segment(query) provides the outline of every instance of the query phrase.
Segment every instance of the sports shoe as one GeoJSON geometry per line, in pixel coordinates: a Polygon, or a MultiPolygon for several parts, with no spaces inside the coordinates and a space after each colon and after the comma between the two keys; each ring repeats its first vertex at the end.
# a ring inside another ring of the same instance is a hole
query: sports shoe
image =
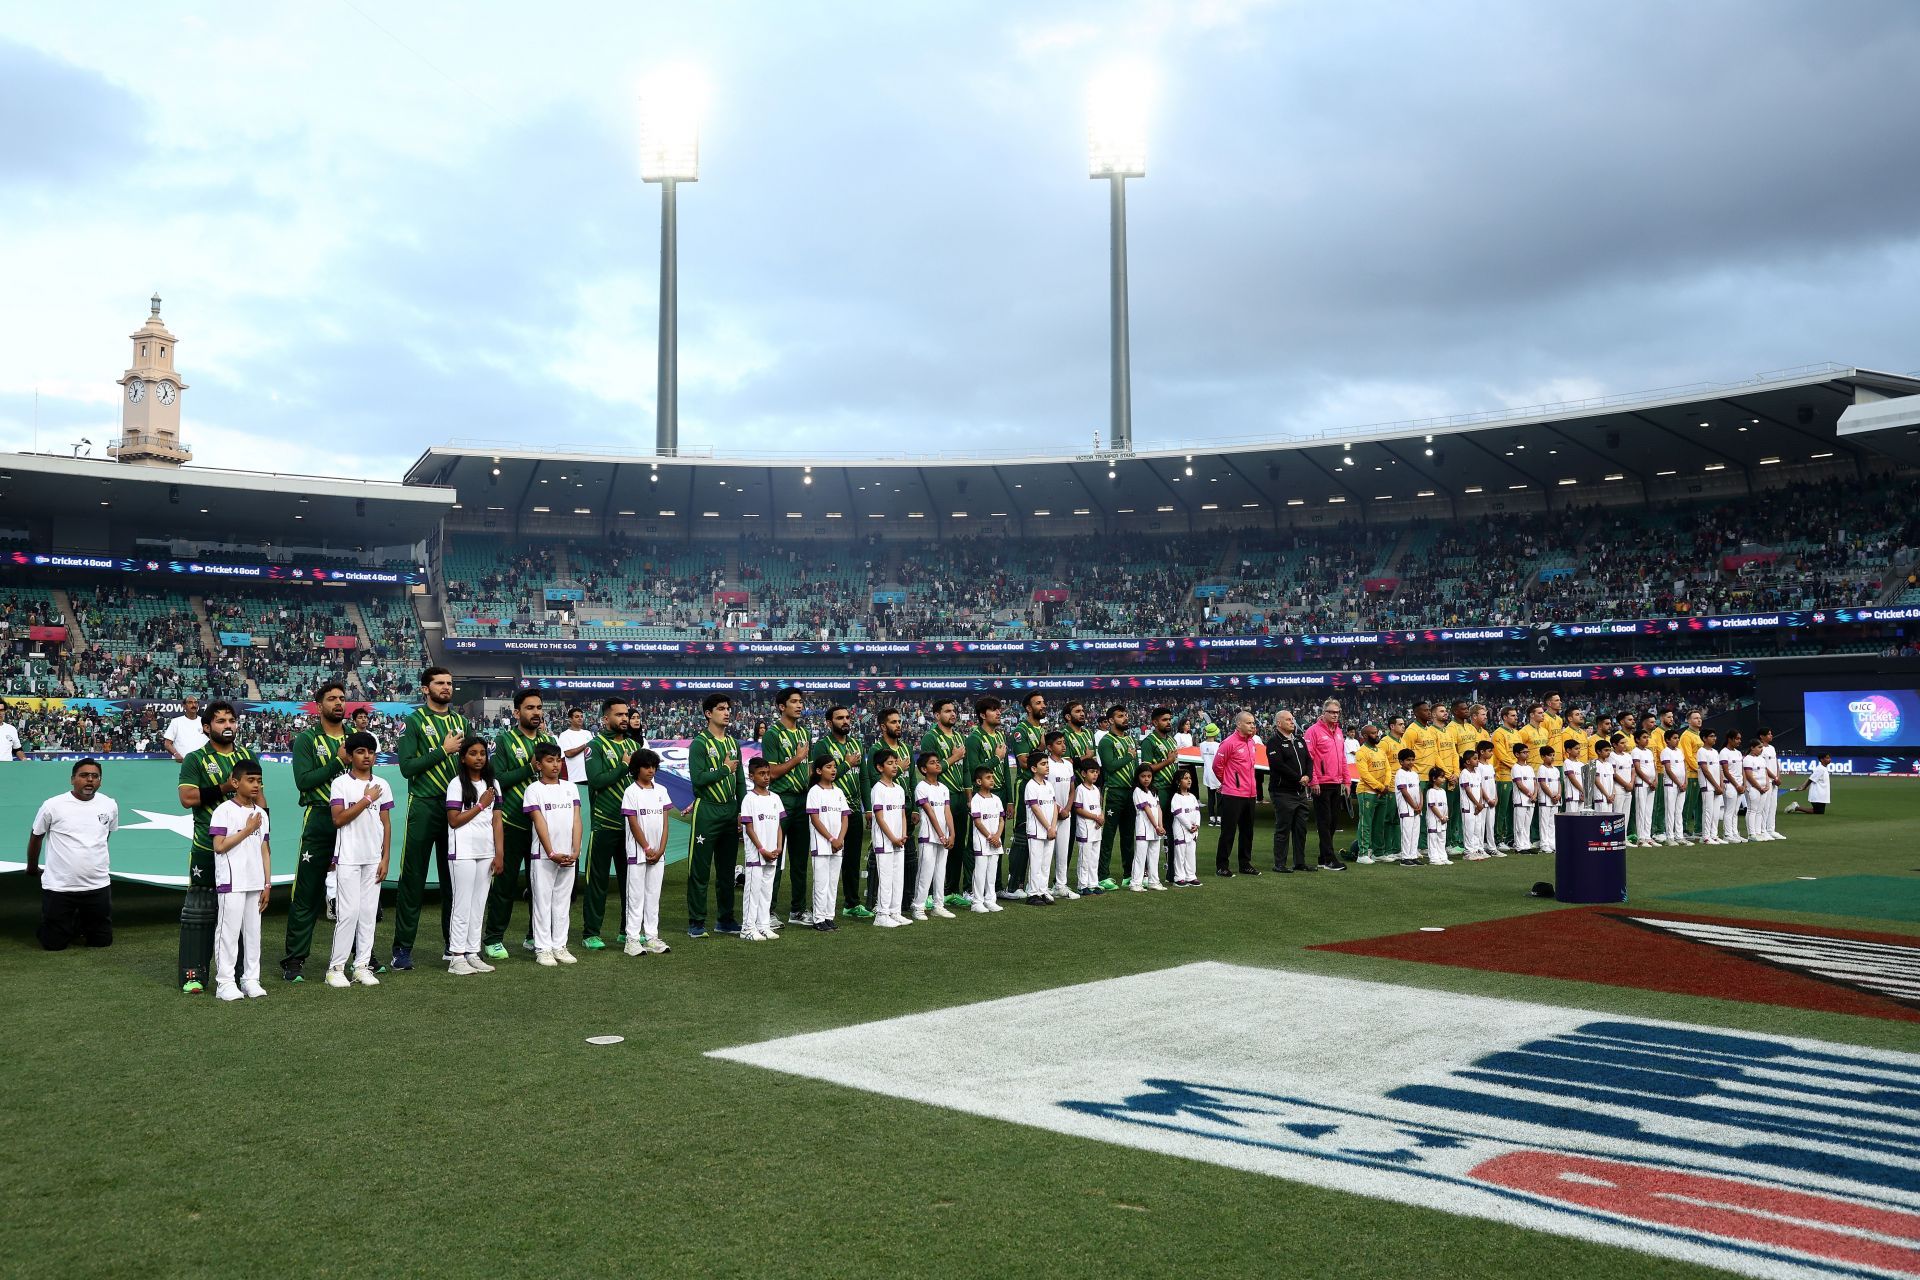
{"type": "Polygon", "coordinates": [[[324,911],[325,919],[330,922],[337,922],[337,914],[336,899],[330,896],[325,899],[325,906],[324,911]]]}
{"type": "Polygon", "coordinates": [[[245,985],[242,989],[244,996],[249,999],[265,997],[268,993],[265,987],[257,982],[245,985]]]}
{"type": "Polygon", "coordinates": [[[478,972],[471,967],[464,955],[457,955],[449,964],[448,971],[450,975],[463,976],[471,975],[478,972]]]}
{"type": "Polygon", "coordinates": [[[616,944],[624,946],[628,941],[628,935],[623,931],[617,934],[616,944]]]}
{"type": "Polygon", "coordinates": [[[1102,879],[1099,883],[1099,888],[1105,892],[1112,892],[1118,889],[1120,885],[1112,879],[1102,879]]]}
{"type": "Polygon", "coordinates": [[[1336,860],[1329,862],[1323,862],[1315,864],[1315,869],[1319,871],[1343,871],[1347,870],[1347,865],[1343,862],[1336,860]]]}
{"type": "Polygon", "coordinates": [[[841,914],[855,919],[868,920],[875,918],[875,913],[863,905],[856,904],[845,909],[841,914]]]}
{"type": "Polygon", "coordinates": [[[342,969],[330,968],[325,973],[325,982],[329,987],[345,989],[352,985],[342,969]]]}
{"type": "Polygon", "coordinates": [[[191,979],[182,985],[182,993],[187,994],[198,994],[204,992],[204,986],[200,981],[191,979]]]}
{"type": "Polygon", "coordinates": [[[890,915],[876,915],[873,921],[874,927],[889,928],[898,928],[902,922],[890,915]]]}
{"type": "Polygon", "coordinates": [[[607,945],[600,935],[590,935],[582,941],[583,948],[591,951],[605,949],[607,945]]]}
{"type": "Polygon", "coordinates": [[[466,957],[469,967],[477,973],[495,972],[495,966],[487,963],[477,954],[470,954],[466,957]]]}
{"type": "Polygon", "coordinates": [[[410,971],[413,967],[411,948],[400,948],[396,947],[392,953],[390,964],[390,968],[397,971],[410,971]]]}
{"type": "Polygon", "coordinates": [[[536,953],[536,963],[544,967],[558,967],[559,962],[552,950],[541,950],[536,953]]]}
{"type": "Polygon", "coordinates": [[[1043,894],[1030,895],[1025,901],[1028,905],[1041,906],[1048,906],[1053,905],[1053,901],[1051,897],[1043,894]]]}
{"type": "Polygon", "coordinates": [[[1149,881],[1148,888],[1153,891],[1167,891],[1167,886],[1157,881],[1149,881]]]}
{"type": "Polygon", "coordinates": [[[648,939],[645,945],[649,954],[663,954],[670,953],[671,947],[658,939],[648,939]]]}
{"type": "Polygon", "coordinates": [[[977,903],[969,908],[971,913],[984,914],[990,913],[997,908],[981,903],[977,903]]]}
{"type": "Polygon", "coordinates": [[[640,956],[646,954],[646,947],[644,942],[637,940],[625,942],[623,949],[625,955],[632,956],[640,956]]]}
{"type": "Polygon", "coordinates": [[[1476,850],[1463,855],[1465,860],[1472,861],[1477,861],[1488,860],[1489,856],[1488,854],[1476,850]]]}
{"type": "Polygon", "coordinates": [[[1798,802],[1790,802],[1783,812],[1790,813],[1798,812],[1800,808],[1798,802]]]}
{"type": "Polygon", "coordinates": [[[243,994],[238,987],[224,987],[217,990],[217,998],[222,1001],[238,1001],[243,999],[243,994]]]}
{"type": "Polygon", "coordinates": [[[1013,889],[1000,896],[1003,900],[1020,901],[1026,901],[1028,897],[1027,892],[1022,888],[1018,889],[1013,889]]]}
{"type": "Polygon", "coordinates": [[[353,980],[361,986],[380,986],[380,980],[369,967],[361,966],[355,968],[351,976],[353,980]]]}
{"type": "Polygon", "coordinates": [[[928,918],[928,914],[926,910],[922,908],[916,908],[911,913],[911,917],[913,921],[924,921],[928,918]]]}
{"type": "Polygon", "coordinates": [[[536,948],[531,935],[524,937],[521,944],[523,951],[531,953],[536,952],[536,948]]]}
{"type": "Polygon", "coordinates": [[[817,920],[811,927],[814,931],[821,932],[830,932],[837,931],[837,926],[831,920],[817,920]]]}
{"type": "Polygon", "coordinates": [[[1131,892],[1142,893],[1146,892],[1148,886],[1143,882],[1138,883],[1130,883],[1129,887],[1131,892]]]}
{"type": "Polygon", "coordinates": [[[509,960],[509,954],[505,946],[497,942],[486,946],[483,951],[485,958],[492,960],[509,960]]]}
{"type": "Polygon", "coordinates": [[[1005,910],[997,901],[987,905],[987,909],[991,912],[1001,912],[1005,910]]]}
{"type": "Polygon", "coordinates": [[[687,932],[689,937],[698,939],[706,937],[707,931],[702,924],[694,923],[688,926],[687,932]]]}
{"type": "Polygon", "coordinates": [[[1497,848],[1490,851],[1490,856],[1497,858],[1504,858],[1508,856],[1507,852],[1501,850],[1497,848]]]}
{"type": "Polygon", "coordinates": [[[1054,891],[1052,896],[1064,899],[1070,901],[1079,899],[1080,894],[1063,886],[1059,886],[1054,891]]]}
{"type": "Polygon", "coordinates": [[[1354,861],[1361,865],[1371,865],[1375,862],[1375,858],[1370,854],[1361,854],[1356,857],[1354,861]]]}
{"type": "Polygon", "coordinates": [[[793,912],[788,915],[787,924],[806,927],[811,926],[814,922],[810,912],[793,912]]]}
{"type": "Polygon", "coordinates": [[[578,962],[577,958],[564,945],[554,950],[554,956],[560,963],[570,965],[578,962]]]}
{"type": "Polygon", "coordinates": [[[1438,866],[1448,866],[1453,865],[1452,859],[1445,857],[1435,860],[1429,859],[1429,865],[1438,866]]]}
{"type": "Polygon", "coordinates": [[[949,908],[970,906],[969,895],[959,893],[947,894],[943,901],[943,905],[949,908]]]}
{"type": "Polygon", "coordinates": [[[936,905],[930,914],[936,917],[950,919],[957,918],[953,912],[948,909],[945,905],[936,905]]]}
{"type": "Polygon", "coordinates": [[[739,934],[741,930],[739,922],[734,920],[721,920],[715,927],[715,931],[722,934],[733,935],[739,934]]]}

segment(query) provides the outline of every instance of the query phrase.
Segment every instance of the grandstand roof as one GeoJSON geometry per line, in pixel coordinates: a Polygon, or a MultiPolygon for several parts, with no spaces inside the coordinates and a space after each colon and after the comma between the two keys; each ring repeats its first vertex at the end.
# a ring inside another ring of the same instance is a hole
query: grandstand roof
{"type": "Polygon", "coordinates": [[[1733,384],[1704,384],[1492,414],[1459,415],[1296,437],[1220,441],[1118,455],[1097,448],[1081,454],[847,454],[780,452],[734,457],[721,450],[689,451],[671,458],[590,447],[523,447],[468,441],[429,448],[408,471],[409,482],[452,486],[470,511],[680,520],[749,518],[774,535],[788,520],[842,519],[848,536],[873,531],[881,520],[923,521],[927,535],[960,531],[956,518],[1189,517],[1201,512],[1346,502],[1360,506],[1531,490],[1587,494],[1598,486],[1623,483],[1645,494],[1677,478],[1850,459],[1877,451],[1873,439],[1837,436],[1839,414],[1855,404],[1920,393],[1920,378],[1831,364],[1765,374],[1733,384]]]}
{"type": "Polygon", "coordinates": [[[411,545],[429,536],[456,499],[452,490],[405,483],[194,467],[160,468],[46,454],[22,453],[0,456],[0,520],[53,534],[60,545],[110,549],[131,538],[165,536],[209,541],[237,537],[292,544],[346,543],[373,546],[411,545]],[[104,525],[107,539],[76,542],[83,526],[97,534],[104,525]]]}

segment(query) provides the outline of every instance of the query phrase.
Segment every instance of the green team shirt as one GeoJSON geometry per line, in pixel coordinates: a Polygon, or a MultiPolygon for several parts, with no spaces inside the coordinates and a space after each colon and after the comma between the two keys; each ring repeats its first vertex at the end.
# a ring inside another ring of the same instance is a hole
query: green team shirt
{"type": "Polygon", "coordinates": [[[590,823],[594,828],[622,827],[621,800],[630,778],[627,771],[630,758],[640,746],[639,742],[628,736],[613,738],[603,732],[592,739],[587,753],[586,778],[589,796],[590,823]]]}
{"type": "Polygon", "coordinates": [[[1103,788],[1109,792],[1130,792],[1134,786],[1134,776],[1139,763],[1139,748],[1131,732],[1108,732],[1099,742],[1097,752],[1103,773],[1103,788]]]}
{"type": "Polygon", "coordinates": [[[846,798],[854,814],[864,813],[866,805],[866,791],[863,765],[865,752],[859,740],[850,734],[843,740],[830,733],[815,742],[811,759],[815,761],[827,758],[833,758],[839,765],[835,784],[846,798]]]}
{"type": "Polygon", "coordinates": [[[457,733],[463,737],[471,731],[466,717],[458,713],[436,714],[421,705],[407,715],[404,729],[396,748],[400,769],[408,784],[409,803],[430,804],[437,812],[442,809],[446,789],[457,769],[457,759],[440,748],[446,735],[457,733]]]}
{"type": "MultiPolygon", "coordinates": [[[[964,754],[961,762],[956,763],[952,758],[956,751],[966,753],[967,739],[957,730],[945,730],[936,725],[926,730],[919,746],[920,753],[931,752],[940,757],[942,766],[941,780],[950,793],[950,805],[958,805],[965,794],[972,790],[970,771],[966,767],[966,758],[964,754]]],[[[918,780],[917,768],[913,770],[914,780],[918,780]]]]}
{"type": "Polygon", "coordinates": [[[330,808],[330,787],[332,780],[347,770],[344,754],[345,734],[333,735],[326,732],[322,724],[316,723],[300,733],[293,739],[291,752],[294,781],[299,791],[299,804],[307,808],[330,808]]]}
{"type": "MultiPolygon", "coordinates": [[[[1171,753],[1177,760],[1178,746],[1172,734],[1162,734],[1156,731],[1147,736],[1140,749],[1141,763],[1154,765],[1171,753]]],[[[1174,775],[1178,767],[1177,763],[1156,771],[1152,782],[1156,791],[1171,791],[1173,784],[1174,775]]]]}
{"type": "Polygon", "coordinates": [[[1067,758],[1076,762],[1096,755],[1093,731],[1088,728],[1074,728],[1068,725],[1063,731],[1065,735],[1067,758]]]}
{"type": "Polygon", "coordinates": [[[178,777],[179,784],[200,788],[200,802],[193,810],[193,832],[191,844],[192,851],[209,853],[213,851],[209,830],[212,813],[226,798],[219,789],[240,761],[258,759],[252,750],[237,745],[229,752],[221,753],[210,743],[191,753],[182,761],[178,777]]]}
{"type": "Polygon", "coordinates": [[[1005,746],[1005,737],[999,733],[977,725],[965,737],[966,752],[964,771],[969,789],[977,768],[985,767],[993,770],[995,775],[995,790],[1003,802],[1010,802],[1013,791],[1013,777],[1010,766],[1011,754],[1003,756],[996,754],[996,748],[1005,746]]]}
{"type": "Polygon", "coordinates": [[[1015,772],[1018,778],[1028,777],[1027,758],[1031,752],[1045,750],[1045,736],[1049,730],[1044,723],[1036,726],[1024,716],[1011,732],[1009,736],[1011,750],[1016,758],[1015,772]]]}
{"type": "Polygon", "coordinates": [[[693,740],[689,757],[690,780],[696,793],[696,802],[711,806],[722,816],[737,815],[741,797],[738,742],[731,734],[716,736],[703,729],[693,740]]]}
{"type": "Polygon", "coordinates": [[[500,799],[496,807],[503,824],[522,830],[530,829],[530,819],[521,807],[525,789],[536,775],[532,754],[539,743],[556,742],[552,735],[543,730],[536,735],[529,736],[521,732],[516,725],[496,735],[493,744],[492,762],[500,792],[500,799]]]}
{"type": "MultiPolygon", "coordinates": [[[[803,760],[810,759],[813,742],[811,732],[803,723],[790,731],[777,717],[761,740],[761,754],[773,765],[784,763],[798,750],[803,753],[803,760]]],[[[770,791],[783,796],[803,796],[810,785],[807,767],[802,763],[770,782],[770,791]]]]}

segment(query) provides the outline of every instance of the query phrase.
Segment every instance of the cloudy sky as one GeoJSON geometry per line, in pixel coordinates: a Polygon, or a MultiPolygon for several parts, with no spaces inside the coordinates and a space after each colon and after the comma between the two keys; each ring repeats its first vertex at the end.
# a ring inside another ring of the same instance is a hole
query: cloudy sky
{"type": "Polygon", "coordinates": [[[1085,84],[1102,65],[1145,57],[1158,71],[1148,177],[1130,186],[1136,442],[1140,447],[1305,432],[1708,381],[1828,360],[1898,371],[1920,370],[1920,165],[1914,162],[1920,6],[1910,0],[1386,3],[1124,0],[1065,3],[449,3],[328,0],[292,4],[70,0],[10,6],[0,38],[1,449],[56,448],[117,432],[120,371],[153,289],[180,340],[188,441],[200,463],[395,478],[425,445],[455,440],[634,448],[652,443],[659,192],[636,177],[634,87],[652,67],[697,65],[711,86],[700,182],[681,193],[682,444],[732,450],[1084,449],[1106,425],[1106,200],[1084,171],[1085,84]]]}

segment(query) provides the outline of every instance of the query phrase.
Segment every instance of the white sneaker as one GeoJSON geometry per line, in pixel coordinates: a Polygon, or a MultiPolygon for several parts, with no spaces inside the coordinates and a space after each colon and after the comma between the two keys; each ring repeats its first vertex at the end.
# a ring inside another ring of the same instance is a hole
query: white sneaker
{"type": "Polygon", "coordinates": [[[467,955],[466,959],[468,966],[476,973],[494,972],[496,967],[486,962],[478,952],[467,955]]]}
{"type": "Polygon", "coordinates": [[[1485,853],[1477,851],[1464,853],[1463,860],[1476,861],[1487,860],[1489,856],[1485,853]]]}
{"type": "Polygon", "coordinates": [[[1148,882],[1148,888],[1153,891],[1167,891],[1167,886],[1156,880],[1148,882]]]}
{"type": "Polygon", "coordinates": [[[810,913],[801,912],[799,913],[789,913],[787,923],[801,927],[810,927],[814,920],[810,913]]]}
{"type": "Polygon", "coordinates": [[[1355,858],[1355,862],[1362,865],[1371,865],[1375,862],[1375,858],[1370,854],[1362,854],[1355,858]]]}
{"type": "Polygon", "coordinates": [[[631,938],[623,947],[624,954],[628,956],[639,956],[646,953],[646,946],[643,940],[636,938],[631,938]]]}
{"type": "Polygon", "coordinates": [[[238,1001],[243,999],[243,992],[237,987],[224,987],[217,990],[217,998],[222,1001],[238,1001]]]}
{"type": "Polygon", "coordinates": [[[243,995],[248,999],[265,997],[268,993],[264,986],[256,982],[243,987],[243,995]]]}
{"type": "Polygon", "coordinates": [[[937,904],[932,910],[931,914],[941,918],[951,919],[956,918],[954,913],[941,904],[937,904]]]}
{"type": "Polygon", "coordinates": [[[558,967],[559,963],[552,950],[541,950],[536,953],[536,964],[546,967],[558,967]]]}
{"type": "Polygon", "coordinates": [[[877,914],[874,918],[873,923],[874,927],[887,928],[895,928],[900,927],[898,921],[890,915],[881,915],[877,914]]]}
{"type": "Polygon", "coordinates": [[[647,940],[646,947],[649,954],[664,954],[671,951],[671,947],[657,938],[647,940]]]}
{"type": "Polygon", "coordinates": [[[1009,891],[1006,896],[1009,900],[1020,901],[1025,901],[1028,896],[1027,891],[1023,888],[1017,888],[1009,891]]]}
{"type": "Polygon", "coordinates": [[[997,902],[988,903],[987,910],[991,912],[1001,912],[1005,909],[997,902]]]}
{"type": "Polygon", "coordinates": [[[1146,886],[1144,882],[1135,882],[1129,885],[1129,891],[1133,892],[1142,893],[1146,892],[1146,886]]]}
{"type": "Polygon", "coordinates": [[[330,968],[326,971],[325,978],[326,985],[336,988],[348,988],[352,985],[348,979],[343,969],[330,968]]]}
{"type": "Polygon", "coordinates": [[[523,937],[521,945],[523,950],[531,953],[536,952],[536,948],[532,939],[523,937]]]}
{"type": "Polygon", "coordinates": [[[925,910],[921,907],[916,907],[911,914],[912,921],[924,921],[928,918],[925,910]]]}
{"type": "Polygon", "coordinates": [[[1059,885],[1052,890],[1052,894],[1056,899],[1077,900],[1080,895],[1064,885],[1059,885]]]}
{"type": "Polygon", "coordinates": [[[355,968],[352,974],[353,981],[363,986],[380,986],[380,981],[374,972],[371,966],[360,966],[355,968]]]}
{"type": "Polygon", "coordinates": [[[459,976],[471,975],[477,972],[471,966],[464,955],[456,955],[447,968],[449,974],[459,976]]]}
{"type": "Polygon", "coordinates": [[[556,949],[553,954],[560,963],[569,965],[577,963],[577,958],[563,945],[556,949]]]}
{"type": "Polygon", "coordinates": [[[1442,857],[1437,859],[1429,859],[1428,865],[1439,866],[1453,865],[1452,860],[1446,857],[1442,857]]]}
{"type": "Polygon", "coordinates": [[[970,913],[982,914],[991,913],[995,908],[989,906],[981,903],[976,903],[969,908],[970,913]]]}

